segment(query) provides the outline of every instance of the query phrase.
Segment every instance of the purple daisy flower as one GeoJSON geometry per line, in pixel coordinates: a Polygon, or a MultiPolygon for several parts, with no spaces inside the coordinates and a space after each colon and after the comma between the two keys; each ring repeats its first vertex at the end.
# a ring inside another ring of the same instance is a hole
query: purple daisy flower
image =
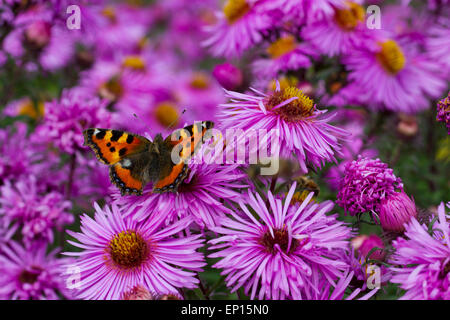
{"type": "Polygon", "coordinates": [[[179,187],[177,193],[152,193],[152,186],[150,185],[145,188],[142,196],[121,196],[117,190],[112,196],[116,201],[113,202],[126,209],[124,214],[131,215],[134,220],[141,221],[149,217],[157,216],[167,220],[168,223],[178,218],[183,218],[187,217],[195,222],[200,226],[209,228],[216,225],[218,220],[226,214],[233,213],[230,209],[225,206],[224,202],[236,201],[242,196],[237,190],[248,187],[244,180],[246,174],[238,170],[238,165],[222,165],[204,161],[201,163],[194,163],[190,165],[190,174],[179,187]]]}
{"type": "Polygon", "coordinates": [[[121,299],[122,295],[137,285],[144,285],[149,291],[164,294],[170,293],[177,294],[177,288],[196,288],[199,281],[195,276],[205,264],[203,255],[196,250],[201,247],[203,242],[200,235],[180,236],[181,232],[190,226],[192,220],[188,218],[182,219],[165,228],[160,228],[163,221],[156,216],[152,216],[144,222],[139,223],[127,217],[125,213],[116,206],[101,208],[95,202],[94,206],[96,211],[94,219],[86,215],[81,216],[81,233],[67,232],[80,242],[67,241],[74,246],[84,250],[80,252],[64,252],[65,255],[80,257],[70,266],[80,270],[80,281],[75,289],[77,298],[84,299],[115,300],[121,299]]]}
{"type": "Polygon", "coordinates": [[[365,24],[365,9],[360,5],[361,1],[355,1],[351,2],[346,2],[345,6],[340,8],[334,6],[334,16],[323,19],[310,24],[303,28],[301,33],[303,38],[307,40],[323,54],[332,56],[351,52],[356,47],[367,46],[375,37],[376,31],[368,29],[365,24]]]}
{"type": "Polygon", "coordinates": [[[30,248],[24,248],[16,242],[11,240],[7,244],[0,246],[0,299],[4,300],[8,299],[15,300],[59,300],[61,295],[66,298],[71,298],[70,292],[66,289],[66,285],[61,274],[64,272],[64,266],[72,259],[64,258],[56,258],[57,251],[53,251],[46,255],[46,245],[34,245],[30,248]]]}
{"type": "Polygon", "coordinates": [[[27,245],[37,240],[41,240],[47,242],[53,242],[53,236],[54,228],[61,232],[65,225],[71,224],[74,220],[72,214],[68,211],[71,207],[71,203],[65,200],[61,194],[55,191],[47,192],[44,193],[39,190],[39,186],[35,177],[31,176],[25,179],[21,179],[12,185],[8,180],[0,189],[0,217],[13,228],[20,230],[22,236],[27,245]]]}
{"type": "Polygon", "coordinates": [[[447,130],[448,134],[450,134],[450,92],[449,92],[447,97],[439,101],[437,105],[437,113],[436,120],[445,123],[447,130]]]}
{"type": "Polygon", "coordinates": [[[50,102],[45,104],[45,115],[43,123],[37,128],[34,136],[37,141],[46,141],[50,142],[63,151],[70,154],[74,154],[79,150],[83,150],[83,146],[84,140],[82,130],[93,127],[109,127],[110,115],[109,111],[106,109],[107,101],[89,95],[79,88],[69,90],[63,91],[61,99],[50,102]]]}
{"type": "Polygon", "coordinates": [[[359,85],[364,96],[363,99],[376,106],[377,104],[389,110],[413,113],[429,108],[429,101],[427,97],[436,98],[440,96],[446,85],[445,81],[443,81],[439,63],[434,62],[416,49],[416,44],[410,41],[397,41],[393,39],[386,39],[378,42],[376,47],[357,50],[343,58],[343,62],[350,71],[348,78],[350,82],[354,82],[359,85]]]}
{"type": "Polygon", "coordinates": [[[211,229],[221,236],[210,241],[211,249],[218,251],[208,256],[212,258],[223,258],[213,266],[222,269],[222,274],[227,276],[225,280],[233,292],[244,286],[246,294],[250,294],[251,299],[303,299],[302,291],[319,290],[312,285],[313,278],[323,277],[334,286],[334,280],[340,278],[348,266],[337,257],[348,249],[348,240],[351,235],[351,230],[342,222],[336,220],[337,215],[325,215],[333,208],[333,201],[327,201],[321,204],[310,202],[315,193],[310,193],[301,204],[290,205],[295,191],[296,184],[294,182],[283,204],[281,199],[275,198],[269,190],[268,197],[268,203],[264,203],[259,194],[254,195],[249,192],[248,198],[245,202],[240,199],[239,204],[242,211],[222,220],[221,226],[211,229]]]}
{"type": "Polygon", "coordinates": [[[431,236],[426,225],[422,225],[413,218],[406,226],[405,238],[400,237],[393,242],[393,246],[396,250],[389,261],[395,265],[391,267],[393,274],[391,282],[399,284],[402,289],[407,291],[400,299],[403,300],[450,300],[450,232],[449,217],[446,213],[444,203],[441,203],[438,209],[438,219],[431,236]]]}
{"type": "Polygon", "coordinates": [[[320,168],[326,161],[335,161],[335,154],[340,152],[340,139],[347,135],[346,131],[333,126],[328,123],[336,114],[325,115],[328,110],[318,110],[313,100],[304,94],[297,87],[288,87],[281,90],[278,81],[275,93],[265,94],[255,89],[251,88],[255,95],[226,91],[226,95],[232,102],[220,105],[222,109],[218,117],[222,122],[222,126],[227,129],[241,129],[245,132],[264,129],[268,132],[275,130],[279,132],[279,145],[280,157],[289,158],[295,154],[304,173],[308,172],[306,164],[308,163],[320,168]]]}
{"type": "Polygon", "coordinates": [[[255,74],[261,77],[272,79],[276,77],[279,72],[286,72],[290,70],[297,70],[301,68],[308,68],[312,65],[311,58],[317,58],[318,56],[316,52],[309,44],[305,43],[298,44],[294,37],[291,34],[283,37],[270,44],[266,50],[269,56],[269,59],[262,59],[256,60],[253,64],[254,75],[255,74]]]}
{"type": "Polygon", "coordinates": [[[211,52],[216,56],[220,56],[231,57],[239,55],[252,46],[263,40],[263,33],[273,26],[275,21],[274,17],[269,12],[258,7],[259,2],[264,2],[259,0],[228,0],[223,9],[223,12],[217,12],[216,17],[217,21],[214,25],[205,27],[206,32],[210,35],[208,39],[203,42],[203,45],[210,47],[211,52]]]}
{"type": "Polygon", "coordinates": [[[382,162],[377,158],[375,160],[358,156],[358,159],[351,162],[346,167],[343,179],[341,181],[336,203],[345,209],[346,212],[353,216],[359,213],[369,212],[377,214],[380,212],[380,202],[391,194],[395,193],[397,189],[403,190],[403,185],[401,179],[395,176],[392,169],[388,168],[388,165],[382,162]]]}

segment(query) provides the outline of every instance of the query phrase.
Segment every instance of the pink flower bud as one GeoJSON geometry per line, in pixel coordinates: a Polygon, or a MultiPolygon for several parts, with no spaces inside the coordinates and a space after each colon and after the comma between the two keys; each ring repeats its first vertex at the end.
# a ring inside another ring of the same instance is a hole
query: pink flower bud
{"type": "Polygon", "coordinates": [[[28,26],[25,31],[25,37],[28,43],[37,49],[41,49],[45,47],[49,43],[51,36],[51,26],[48,22],[42,21],[35,21],[28,26]]]}
{"type": "Polygon", "coordinates": [[[404,224],[410,221],[412,217],[417,217],[417,210],[414,202],[405,192],[401,191],[402,192],[396,192],[391,194],[381,201],[380,206],[380,210],[379,215],[381,226],[387,231],[404,232],[404,224]]]}
{"type": "Polygon", "coordinates": [[[235,66],[229,63],[224,63],[222,64],[216,65],[213,71],[213,75],[222,87],[228,90],[234,90],[241,86],[243,81],[243,76],[241,70],[235,66]]]}
{"type": "Polygon", "coordinates": [[[374,248],[379,248],[384,249],[384,244],[381,238],[374,234],[370,235],[370,236],[366,235],[362,235],[354,238],[351,242],[353,247],[358,250],[361,255],[368,258],[382,261],[385,256],[384,250],[377,250],[371,253],[370,257],[368,257],[369,252],[374,248]]]}

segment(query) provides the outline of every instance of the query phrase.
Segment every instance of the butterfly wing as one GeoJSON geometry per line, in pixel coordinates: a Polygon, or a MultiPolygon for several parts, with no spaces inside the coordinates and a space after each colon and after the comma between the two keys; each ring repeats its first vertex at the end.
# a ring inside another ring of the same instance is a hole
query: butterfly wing
{"type": "Polygon", "coordinates": [[[170,191],[175,192],[187,176],[189,172],[185,159],[190,159],[198,150],[202,143],[208,129],[212,128],[215,125],[209,121],[203,121],[178,130],[164,140],[162,149],[166,150],[168,153],[161,158],[161,167],[158,181],[155,183],[153,192],[163,192],[170,191]],[[173,163],[171,156],[171,152],[176,146],[179,151],[180,161],[179,163],[173,163]],[[187,137],[191,137],[188,140],[187,137]]]}
{"type": "Polygon", "coordinates": [[[151,143],[149,140],[144,137],[118,130],[92,128],[84,131],[84,144],[90,147],[95,153],[99,161],[108,165],[112,165],[130,155],[140,153],[146,151],[151,143]]]}
{"type": "Polygon", "coordinates": [[[127,194],[142,194],[143,187],[149,180],[148,176],[145,169],[150,160],[150,154],[147,152],[152,142],[141,136],[118,130],[100,129],[88,129],[83,132],[85,140],[85,145],[88,145],[95,153],[99,161],[110,166],[110,176],[111,182],[119,188],[122,195],[127,194]]]}

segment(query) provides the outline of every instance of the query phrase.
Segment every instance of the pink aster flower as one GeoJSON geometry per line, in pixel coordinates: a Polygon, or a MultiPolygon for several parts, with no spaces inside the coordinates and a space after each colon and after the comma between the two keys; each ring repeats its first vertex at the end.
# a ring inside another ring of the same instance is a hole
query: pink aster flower
{"type": "Polygon", "coordinates": [[[444,203],[441,203],[438,209],[438,220],[434,226],[432,234],[429,234],[427,225],[422,225],[413,218],[406,226],[405,238],[400,237],[392,243],[396,251],[392,256],[390,262],[395,265],[391,267],[393,274],[391,282],[399,284],[402,289],[407,291],[400,299],[403,300],[450,300],[450,231],[449,218],[445,211],[444,203]]]}
{"type": "Polygon", "coordinates": [[[109,127],[110,115],[109,111],[106,109],[107,101],[89,95],[82,90],[76,88],[63,91],[61,98],[45,104],[45,115],[43,123],[37,127],[34,137],[37,141],[47,141],[52,143],[63,151],[70,154],[75,154],[77,150],[82,150],[84,141],[82,130],[93,127],[109,127]]]}
{"type": "Polygon", "coordinates": [[[302,68],[306,69],[312,65],[311,60],[318,57],[316,50],[313,49],[309,43],[298,43],[292,35],[286,35],[272,43],[265,49],[269,57],[264,59],[259,59],[254,61],[253,66],[254,74],[258,75],[258,76],[272,79],[276,77],[279,72],[286,72],[290,70],[297,70],[302,68]]]}
{"type": "Polygon", "coordinates": [[[348,78],[350,82],[355,82],[360,86],[363,99],[371,104],[380,104],[381,107],[389,110],[413,113],[429,108],[429,97],[436,98],[440,96],[446,85],[443,80],[439,64],[417,50],[416,44],[409,40],[405,41],[390,39],[385,39],[378,42],[377,48],[369,48],[357,50],[343,58],[343,62],[350,71],[348,78]]]}
{"type": "Polygon", "coordinates": [[[276,92],[265,94],[252,88],[254,94],[245,94],[226,90],[226,95],[232,102],[220,105],[222,109],[218,117],[222,122],[222,126],[227,129],[241,129],[245,131],[265,129],[268,133],[272,130],[278,130],[280,137],[279,145],[281,157],[288,158],[295,154],[302,170],[307,173],[307,163],[320,168],[326,161],[335,161],[335,154],[340,152],[340,141],[347,133],[343,130],[333,126],[328,123],[336,114],[326,114],[327,110],[318,110],[313,100],[306,96],[297,87],[288,87],[283,89],[277,84],[276,92]]]}
{"type": "Polygon", "coordinates": [[[0,248],[0,299],[5,300],[59,300],[61,295],[66,298],[71,298],[70,292],[66,288],[65,282],[61,274],[65,271],[64,267],[70,260],[69,258],[56,258],[57,251],[53,251],[46,255],[46,245],[34,245],[30,248],[24,248],[16,242],[11,240],[0,248]]]}
{"type": "Polygon", "coordinates": [[[212,163],[207,163],[210,161],[204,161],[201,163],[194,163],[190,165],[190,174],[179,187],[177,193],[151,193],[152,188],[151,184],[145,188],[142,196],[120,196],[120,192],[116,191],[112,196],[115,200],[115,203],[126,209],[124,214],[132,216],[132,218],[138,221],[142,221],[148,217],[158,216],[165,220],[169,223],[178,217],[183,218],[187,217],[202,227],[211,227],[216,225],[218,220],[226,214],[233,213],[230,209],[225,206],[224,202],[237,201],[241,195],[238,190],[249,186],[244,181],[246,174],[238,170],[238,165],[224,165],[212,163]]]}
{"type": "Polygon", "coordinates": [[[123,56],[123,59],[116,59],[119,61],[97,61],[92,68],[82,73],[81,84],[81,88],[91,95],[98,95],[103,98],[114,104],[116,109],[127,111],[132,118],[132,113],[153,103],[152,90],[149,76],[146,71],[148,67],[145,60],[138,56],[123,56]]]}
{"type": "Polygon", "coordinates": [[[346,2],[344,7],[333,7],[334,15],[314,22],[303,28],[301,33],[303,38],[307,40],[323,54],[331,56],[349,53],[356,47],[367,46],[375,37],[376,31],[367,28],[365,22],[365,9],[361,5],[361,1],[354,1],[350,2],[346,2]]]}
{"type": "Polygon", "coordinates": [[[388,165],[382,162],[378,158],[374,160],[358,156],[358,159],[353,161],[346,166],[344,178],[341,181],[336,203],[345,209],[346,212],[354,215],[365,212],[380,213],[380,202],[399,189],[403,191],[403,185],[401,179],[395,176],[392,169],[388,168],[388,165]]]}
{"type": "Polygon", "coordinates": [[[39,186],[34,176],[22,179],[13,184],[8,181],[0,188],[0,217],[14,228],[20,230],[22,237],[27,245],[36,240],[41,240],[52,243],[54,236],[54,230],[62,231],[64,226],[73,222],[73,217],[68,210],[71,208],[71,203],[65,200],[61,194],[55,191],[43,193],[39,190],[39,186]]]}
{"type": "Polygon", "coordinates": [[[93,220],[87,215],[81,216],[81,233],[67,232],[79,242],[67,241],[74,246],[84,250],[80,252],[67,252],[63,254],[79,258],[70,266],[80,270],[80,281],[77,286],[75,294],[79,299],[118,300],[124,294],[137,285],[144,285],[149,291],[164,294],[172,293],[177,294],[177,289],[183,287],[191,289],[196,288],[199,281],[194,275],[205,265],[203,255],[196,250],[201,247],[203,240],[197,235],[181,236],[181,232],[190,226],[192,220],[188,218],[182,219],[165,228],[161,228],[162,220],[156,216],[152,216],[144,222],[139,223],[123,216],[127,215],[116,206],[101,208],[95,203],[94,205],[96,212],[93,220]]]}
{"type": "Polygon", "coordinates": [[[240,55],[247,49],[263,40],[263,33],[273,26],[275,20],[270,13],[258,7],[260,0],[228,0],[223,9],[223,12],[217,12],[216,17],[217,21],[214,25],[205,27],[206,32],[209,34],[209,38],[203,42],[203,45],[210,47],[211,52],[216,56],[220,56],[231,57],[240,55]]]}
{"type": "Polygon", "coordinates": [[[293,183],[284,203],[269,191],[267,204],[263,201],[259,194],[254,195],[249,192],[248,199],[239,201],[240,211],[231,216],[221,220],[221,226],[211,229],[219,234],[218,238],[208,241],[213,245],[209,248],[217,251],[208,257],[222,259],[213,266],[221,269],[228,287],[234,292],[241,287],[245,288],[245,293],[250,295],[251,299],[303,299],[302,291],[318,290],[313,283],[316,278],[323,277],[334,286],[334,281],[342,276],[342,272],[346,270],[347,264],[338,259],[338,255],[346,250],[351,231],[344,223],[336,220],[337,215],[326,215],[333,208],[333,202],[329,201],[318,203],[310,202],[314,193],[310,193],[301,204],[290,204],[297,184],[293,183]]]}

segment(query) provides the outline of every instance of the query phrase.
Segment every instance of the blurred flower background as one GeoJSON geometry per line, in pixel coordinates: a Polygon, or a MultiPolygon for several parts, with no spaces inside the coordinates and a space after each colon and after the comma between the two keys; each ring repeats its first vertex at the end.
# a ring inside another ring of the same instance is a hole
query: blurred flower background
{"type": "Polygon", "coordinates": [[[0,0],[0,299],[450,299],[450,224],[450,92],[450,6],[447,0],[410,1],[318,0],[77,0],[0,0]],[[122,196],[109,180],[108,168],[97,161],[93,152],[83,145],[83,129],[109,128],[151,137],[197,121],[213,121],[217,129],[279,129],[280,169],[274,176],[262,176],[260,164],[193,164],[176,194],[153,194],[149,185],[141,196],[122,196]],[[69,27],[79,17],[79,27],[69,27]]]}

